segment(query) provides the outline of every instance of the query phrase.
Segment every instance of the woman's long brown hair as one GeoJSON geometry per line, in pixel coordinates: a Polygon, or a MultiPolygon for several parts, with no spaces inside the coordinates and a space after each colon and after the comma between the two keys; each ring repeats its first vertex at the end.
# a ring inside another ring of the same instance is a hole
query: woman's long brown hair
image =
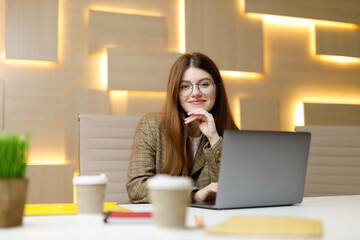
{"type": "Polygon", "coordinates": [[[190,67],[194,67],[199,68],[209,73],[212,77],[216,86],[216,98],[215,103],[210,112],[214,118],[217,130],[219,135],[222,136],[225,129],[238,129],[232,117],[222,78],[216,65],[210,58],[203,54],[195,52],[191,54],[185,54],[178,58],[170,70],[167,88],[167,92],[165,104],[163,110],[162,128],[164,132],[166,141],[166,159],[163,172],[175,176],[190,176],[193,165],[193,156],[191,148],[191,143],[189,139],[189,131],[188,126],[184,124],[184,120],[187,114],[182,108],[178,100],[179,92],[180,82],[185,71],[190,67]]]}

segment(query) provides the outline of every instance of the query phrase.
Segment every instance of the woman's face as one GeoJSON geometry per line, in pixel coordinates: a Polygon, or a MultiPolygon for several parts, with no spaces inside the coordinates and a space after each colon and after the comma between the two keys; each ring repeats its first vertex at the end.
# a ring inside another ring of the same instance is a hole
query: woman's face
{"type": "Polygon", "coordinates": [[[194,110],[201,109],[205,110],[208,112],[212,109],[215,103],[216,97],[216,87],[210,74],[200,68],[190,67],[184,73],[181,82],[180,81],[179,100],[180,104],[184,111],[188,113],[194,110]]]}

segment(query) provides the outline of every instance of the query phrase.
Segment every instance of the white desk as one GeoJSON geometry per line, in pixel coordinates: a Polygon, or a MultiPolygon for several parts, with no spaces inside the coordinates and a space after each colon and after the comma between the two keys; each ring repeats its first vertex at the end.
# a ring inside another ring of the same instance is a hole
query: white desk
{"type": "MultiPolygon", "coordinates": [[[[321,219],[323,222],[323,236],[315,239],[334,239],[338,240],[349,239],[360,239],[360,195],[354,196],[341,196],[304,198],[302,205],[282,207],[255,208],[232,210],[209,210],[194,208],[188,208],[187,223],[188,229],[182,230],[167,230],[155,227],[152,223],[138,224],[104,224],[102,216],[86,215],[28,216],[24,217],[23,222],[24,226],[4,229],[0,229],[0,240],[15,240],[68,239],[94,239],[98,240],[125,239],[179,239],[183,240],[220,239],[288,239],[290,238],[262,237],[254,237],[234,235],[209,235],[204,232],[204,229],[194,229],[193,215],[205,217],[205,228],[211,227],[223,221],[231,216],[247,215],[260,216],[288,216],[321,219]]],[[[151,211],[151,205],[121,205],[133,211],[151,211]]],[[[295,237],[294,239],[298,240],[302,238],[295,237]]],[[[308,240],[313,238],[303,238],[308,240]]]]}

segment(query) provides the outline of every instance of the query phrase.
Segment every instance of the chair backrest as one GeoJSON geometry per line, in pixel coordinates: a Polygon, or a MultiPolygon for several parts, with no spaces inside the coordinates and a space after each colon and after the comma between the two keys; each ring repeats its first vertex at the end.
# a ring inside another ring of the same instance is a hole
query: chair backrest
{"type": "Polygon", "coordinates": [[[105,202],[116,202],[125,203],[129,201],[125,185],[126,184],[128,164],[134,137],[138,123],[141,117],[135,116],[100,115],[79,114],[80,130],[80,141],[79,145],[80,149],[80,175],[97,175],[104,172],[108,177],[108,181],[105,198],[105,202]]]}
{"type": "Polygon", "coordinates": [[[304,127],[296,127],[296,131],[307,131],[312,133],[305,188],[305,196],[347,195],[360,194],[360,126],[306,126],[304,127]]]}

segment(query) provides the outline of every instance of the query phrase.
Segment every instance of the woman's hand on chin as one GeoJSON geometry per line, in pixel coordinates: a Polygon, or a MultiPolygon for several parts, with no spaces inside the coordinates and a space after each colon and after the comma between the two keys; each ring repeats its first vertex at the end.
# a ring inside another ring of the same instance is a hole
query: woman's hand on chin
{"type": "Polygon", "coordinates": [[[217,131],[214,119],[211,113],[208,112],[202,109],[198,109],[187,113],[189,117],[185,118],[184,123],[187,124],[194,122],[197,124],[201,132],[209,139],[211,146],[213,146],[219,139],[220,138],[217,131]]]}

